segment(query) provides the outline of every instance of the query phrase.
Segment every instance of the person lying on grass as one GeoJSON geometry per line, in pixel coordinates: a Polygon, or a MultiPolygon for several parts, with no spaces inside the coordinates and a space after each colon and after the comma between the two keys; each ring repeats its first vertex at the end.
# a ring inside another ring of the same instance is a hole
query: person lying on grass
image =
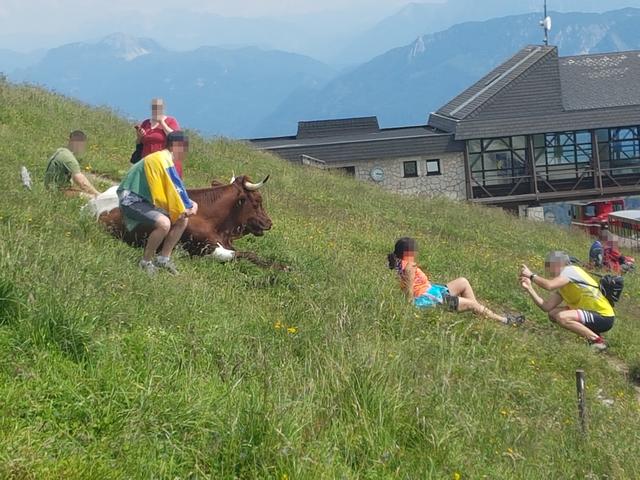
{"type": "Polygon", "coordinates": [[[407,297],[416,307],[425,308],[441,305],[446,305],[450,310],[459,312],[470,311],[474,313],[507,325],[521,325],[525,318],[521,315],[498,315],[478,302],[469,281],[465,278],[458,278],[445,285],[432,284],[427,276],[417,265],[415,259],[417,248],[417,242],[411,238],[405,237],[398,240],[395,245],[394,252],[388,255],[389,268],[395,270],[398,275],[401,287],[407,297]]]}
{"type": "Polygon", "coordinates": [[[82,172],[78,161],[75,155],[82,155],[86,148],[87,137],[82,131],[76,130],[71,133],[69,139],[68,146],[57,149],[55,153],[50,157],[45,172],[44,183],[47,188],[54,186],[63,190],[67,193],[71,193],[80,194],[85,196],[94,197],[100,194],[82,172]]]}
{"type": "Polygon", "coordinates": [[[611,329],[615,319],[615,313],[612,306],[599,289],[599,283],[580,267],[571,265],[569,255],[556,250],[548,255],[544,266],[551,276],[550,280],[531,272],[527,265],[522,265],[520,275],[521,286],[531,297],[536,305],[549,315],[550,320],[567,329],[585,338],[594,350],[604,351],[608,346],[601,334],[611,329]],[[534,285],[553,293],[545,300],[536,293],[534,285]]]}

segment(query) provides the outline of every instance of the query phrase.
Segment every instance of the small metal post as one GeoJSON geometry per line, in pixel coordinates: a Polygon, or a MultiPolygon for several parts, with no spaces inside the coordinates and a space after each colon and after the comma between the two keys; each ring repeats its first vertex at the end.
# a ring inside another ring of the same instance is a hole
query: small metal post
{"type": "Polygon", "coordinates": [[[578,407],[579,419],[582,433],[586,434],[587,425],[586,424],[586,409],[585,386],[585,374],[584,370],[578,369],[576,372],[576,384],[578,403],[578,407]]]}
{"type": "Polygon", "coordinates": [[[544,28],[544,33],[545,31],[544,39],[544,43],[547,47],[549,43],[548,34],[549,33],[546,22],[547,16],[547,1],[545,0],[544,5],[544,23],[545,21],[544,28]]]}

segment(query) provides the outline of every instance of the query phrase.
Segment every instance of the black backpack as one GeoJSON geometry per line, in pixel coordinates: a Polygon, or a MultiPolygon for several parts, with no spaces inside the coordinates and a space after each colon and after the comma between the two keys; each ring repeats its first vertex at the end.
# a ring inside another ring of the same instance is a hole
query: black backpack
{"type": "MultiPolygon", "coordinates": [[[[592,274],[600,277],[599,285],[597,287],[606,298],[612,306],[620,300],[624,286],[624,279],[622,276],[614,275],[602,275],[592,274]]],[[[597,286],[584,282],[574,280],[574,283],[595,287],[597,286]]]]}

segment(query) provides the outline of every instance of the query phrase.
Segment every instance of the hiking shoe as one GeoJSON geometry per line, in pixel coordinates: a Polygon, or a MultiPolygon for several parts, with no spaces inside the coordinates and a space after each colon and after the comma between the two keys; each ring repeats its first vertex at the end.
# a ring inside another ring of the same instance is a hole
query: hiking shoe
{"type": "Polygon", "coordinates": [[[507,319],[505,324],[510,326],[514,325],[515,326],[519,326],[523,324],[525,320],[525,319],[524,315],[507,314],[506,319],[507,317],[507,319]]]}
{"type": "Polygon", "coordinates": [[[593,351],[600,352],[605,351],[608,347],[608,346],[605,340],[602,336],[600,336],[594,340],[589,340],[588,343],[590,347],[593,351]]]}
{"type": "Polygon", "coordinates": [[[142,259],[139,263],[139,268],[146,272],[148,275],[153,276],[157,273],[157,269],[153,262],[142,259]]]}
{"type": "Polygon", "coordinates": [[[179,275],[179,273],[175,265],[171,259],[163,260],[157,258],[154,262],[155,267],[159,269],[163,269],[168,271],[171,275],[179,275]]]}

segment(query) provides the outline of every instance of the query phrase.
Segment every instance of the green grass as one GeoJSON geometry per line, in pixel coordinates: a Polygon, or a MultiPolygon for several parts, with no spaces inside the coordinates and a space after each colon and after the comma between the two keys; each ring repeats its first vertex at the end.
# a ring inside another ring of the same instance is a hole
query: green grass
{"type": "MultiPolygon", "coordinates": [[[[96,223],[78,215],[82,201],[46,191],[40,184],[46,159],[74,128],[86,130],[91,144],[83,162],[97,172],[119,175],[126,171],[133,137],[133,128],[108,110],[93,109],[35,88],[0,85],[0,187],[3,193],[0,220],[0,478],[72,478],[413,479],[482,478],[499,479],[640,478],[638,422],[640,408],[632,387],[606,358],[592,354],[582,341],[554,326],[528,302],[516,283],[518,265],[524,261],[540,272],[546,251],[561,248],[585,257],[589,239],[550,225],[523,222],[501,211],[446,201],[399,197],[339,175],[299,168],[227,140],[205,141],[196,137],[186,168],[186,183],[195,187],[236,172],[258,177],[273,175],[263,194],[275,227],[264,238],[243,238],[236,246],[291,265],[292,272],[267,271],[244,262],[221,265],[209,259],[176,254],[182,277],[159,276],[152,281],[136,268],[141,252],[108,237],[96,223]],[[404,303],[393,274],[386,269],[385,256],[399,235],[415,235],[421,246],[419,260],[437,281],[464,275],[470,279],[480,297],[498,310],[523,311],[530,319],[524,328],[507,328],[466,315],[453,315],[440,310],[417,311],[404,303]],[[586,370],[589,434],[583,438],[577,426],[574,369],[586,370]],[[32,193],[23,189],[18,178],[21,164],[30,168],[36,184],[32,193]],[[615,400],[612,406],[603,405],[598,396],[615,400]]],[[[639,373],[638,278],[629,276],[616,327],[609,336],[611,353],[639,373]]]]}

